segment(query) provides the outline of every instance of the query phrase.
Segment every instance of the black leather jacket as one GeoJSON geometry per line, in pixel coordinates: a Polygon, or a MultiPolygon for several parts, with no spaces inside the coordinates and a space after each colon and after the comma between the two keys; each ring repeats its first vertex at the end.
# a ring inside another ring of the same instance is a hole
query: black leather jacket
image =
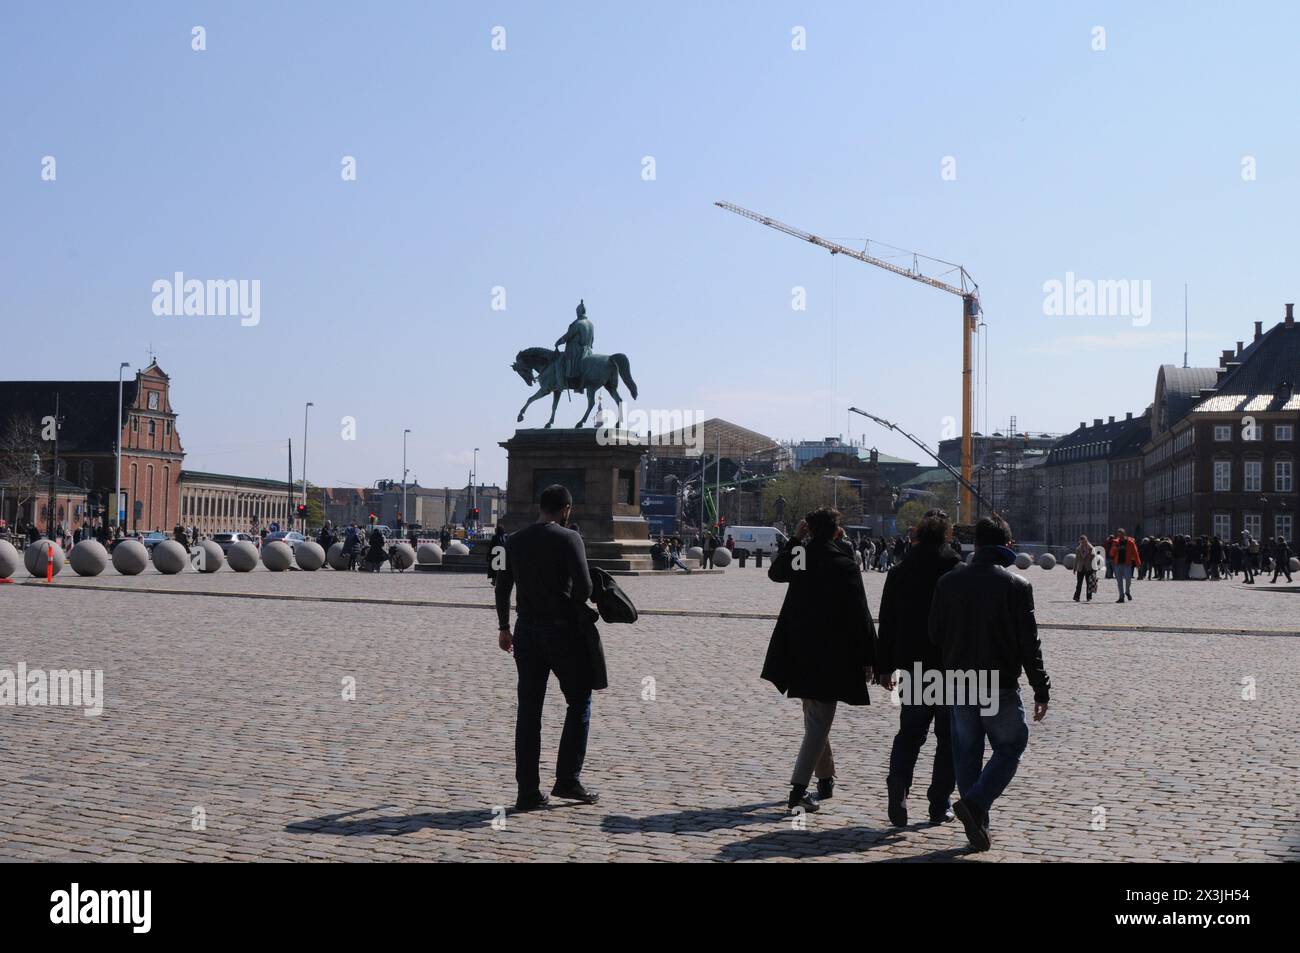
{"type": "Polygon", "coordinates": [[[1000,547],[979,547],[969,564],[961,565],[941,577],[936,585],[928,624],[930,639],[940,649],[944,671],[998,671],[1000,689],[1014,688],[1023,669],[1034,691],[1034,702],[1048,703],[1051,681],[1045,669],[1035,620],[1032,584],[1003,566],[1009,551],[1000,547]]]}

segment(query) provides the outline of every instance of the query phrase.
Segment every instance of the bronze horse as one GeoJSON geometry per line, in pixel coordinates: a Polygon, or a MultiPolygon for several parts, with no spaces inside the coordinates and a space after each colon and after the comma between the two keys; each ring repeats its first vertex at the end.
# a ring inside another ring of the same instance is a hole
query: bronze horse
{"type": "MultiPolygon", "coordinates": [[[[551,393],[553,399],[551,416],[544,428],[552,427],[560,395],[567,387],[561,375],[562,356],[558,350],[536,347],[520,351],[511,367],[528,385],[539,384],[539,390],[523,405],[516,420],[522,423],[526,409],[535,401],[551,393]]],[[[627,387],[633,399],[637,399],[637,387],[630,374],[629,362],[624,354],[605,355],[592,353],[583,358],[580,365],[581,381],[577,391],[586,390],[588,401],[586,412],[575,426],[581,428],[591,413],[597,390],[603,386],[617,404],[620,421],[622,418],[622,399],[617,388],[620,378],[627,387]]]]}

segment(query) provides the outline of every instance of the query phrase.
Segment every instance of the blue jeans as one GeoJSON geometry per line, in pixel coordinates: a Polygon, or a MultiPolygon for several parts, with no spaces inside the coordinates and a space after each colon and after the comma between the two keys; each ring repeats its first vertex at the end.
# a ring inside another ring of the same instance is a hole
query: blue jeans
{"type": "Polygon", "coordinates": [[[1114,568],[1115,579],[1116,579],[1120,597],[1131,595],[1132,564],[1116,564],[1114,568]]]}
{"type": "Polygon", "coordinates": [[[514,629],[514,656],[518,672],[518,704],[515,738],[516,775],[520,793],[527,795],[538,791],[542,712],[550,673],[555,673],[568,705],[556,762],[556,784],[564,786],[578,782],[585,758],[590,720],[592,692],[588,661],[584,644],[574,626],[561,623],[536,623],[519,619],[514,629]]]}
{"type": "Polygon", "coordinates": [[[948,810],[950,797],[955,787],[954,762],[951,746],[951,716],[949,707],[918,704],[901,704],[900,708],[899,729],[894,739],[890,756],[888,781],[904,789],[910,788],[919,753],[926,740],[933,720],[936,743],[932,777],[927,793],[931,814],[940,815],[948,810]]]}
{"type": "Polygon", "coordinates": [[[996,798],[1000,796],[1015,775],[1022,754],[1027,746],[1029,733],[1019,687],[999,691],[997,714],[984,714],[978,705],[952,705],[952,737],[957,785],[962,799],[987,814],[996,798]],[[987,764],[983,764],[984,744],[986,735],[994,751],[987,764]]]}

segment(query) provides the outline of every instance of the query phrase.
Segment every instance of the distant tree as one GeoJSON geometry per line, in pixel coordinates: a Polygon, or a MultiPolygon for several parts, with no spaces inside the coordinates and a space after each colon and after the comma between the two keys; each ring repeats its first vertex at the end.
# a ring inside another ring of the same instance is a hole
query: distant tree
{"type": "MultiPolygon", "coordinates": [[[[0,480],[6,484],[8,494],[13,496],[17,512],[37,497],[40,479],[33,462],[33,454],[39,455],[42,448],[39,430],[34,420],[25,416],[11,415],[0,430],[0,480]]],[[[36,515],[33,506],[32,519],[36,515]]]]}

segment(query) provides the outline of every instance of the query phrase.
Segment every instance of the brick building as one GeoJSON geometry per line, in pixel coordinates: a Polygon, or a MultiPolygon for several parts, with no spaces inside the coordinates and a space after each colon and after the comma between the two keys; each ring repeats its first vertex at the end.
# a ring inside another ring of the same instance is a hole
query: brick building
{"type": "Polygon", "coordinates": [[[1178,387],[1165,366],[1157,379],[1156,425],[1151,439],[1145,446],[1145,519],[1151,533],[1237,537],[1244,529],[1257,538],[1283,537],[1295,544],[1295,513],[1300,501],[1296,483],[1297,427],[1300,423],[1300,397],[1294,390],[1300,367],[1300,331],[1295,322],[1292,303],[1285,306],[1285,319],[1265,333],[1256,321],[1253,340],[1222,352],[1218,366],[1200,377],[1195,395],[1188,394],[1189,384],[1178,387]]]}
{"type": "MultiPolygon", "coordinates": [[[[1133,448],[1148,424],[1146,416],[1135,418],[1130,411],[1123,420],[1096,418],[1090,426],[1085,422],[1054,444],[1043,467],[1046,498],[1048,545],[1071,548],[1082,534],[1094,541],[1103,540],[1116,527],[1112,521],[1112,468],[1125,475],[1122,500],[1116,501],[1118,508],[1130,514],[1140,508],[1140,499],[1128,496],[1131,480],[1133,448]]],[[[1142,529],[1132,520],[1124,526],[1130,533],[1138,533],[1142,529]]]]}
{"type": "Polygon", "coordinates": [[[0,479],[12,483],[15,466],[36,454],[46,474],[55,465],[55,444],[43,438],[44,424],[58,416],[57,477],[80,490],[81,503],[74,502],[72,492],[64,494],[70,500],[62,520],[72,525],[93,520],[101,512],[113,523],[111,499],[115,486],[115,456],[118,440],[122,440],[121,479],[128,530],[170,530],[179,519],[179,481],[183,452],[170,399],[168,377],[155,362],[122,384],[122,431],[118,433],[118,381],[0,381],[0,456],[10,462],[0,479]]]}

